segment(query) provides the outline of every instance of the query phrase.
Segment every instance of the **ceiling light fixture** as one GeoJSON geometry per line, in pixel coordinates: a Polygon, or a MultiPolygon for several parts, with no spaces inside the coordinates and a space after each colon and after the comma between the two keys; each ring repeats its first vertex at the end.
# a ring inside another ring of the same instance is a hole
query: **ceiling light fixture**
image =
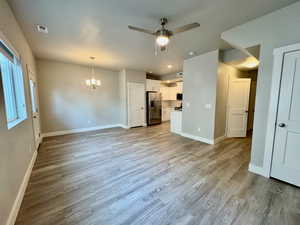
{"type": "Polygon", "coordinates": [[[36,25],[37,30],[38,32],[48,34],[48,28],[46,26],[42,25],[36,25]]]}
{"type": "Polygon", "coordinates": [[[168,23],[168,19],[166,18],[161,18],[160,21],[160,27],[158,30],[154,30],[154,31],[129,25],[128,28],[136,31],[141,32],[152,35],[156,37],[155,41],[157,45],[156,47],[155,45],[155,52],[157,55],[157,47],[159,47],[161,51],[166,51],[167,49],[167,45],[169,44],[170,40],[170,38],[176,34],[180,33],[196,28],[200,26],[200,24],[195,22],[195,23],[188,24],[174,29],[172,31],[167,29],[166,27],[168,23]]]}
{"type": "Polygon", "coordinates": [[[171,65],[166,66],[170,69],[174,66],[171,65]]]}
{"type": "Polygon", "coordinates": [[[163,47],[167,46],[170,40],[168,36],[162,35],[158,36],[156,39],[156,43],[159,45],[157,46],[163,47]]]}
{"type": "Polygon", "coordinates": [[[92,89],[94,90],[98,87],[101,86],[101,81],[99,80],[97,80],[93,77],[95,76],[94,63],[95,57],[90,57],[91,61],[92,59],[91,72],[92,78],[87,80],[86,81],[86,85],[92,89]]]}
{"type": "Polygon", "coordinates": [[[189,54],[191,56],[195,55],[195,52],[194,51],[190,51],[189,54]]]}
{"type": "Polygon", "coordinates": [[[247,62],[245,65],[245,67],[250,68],[254,68],[258,66],[259,64],[259,62],[257,61],[250,61],[252,62],[247,62]]]}

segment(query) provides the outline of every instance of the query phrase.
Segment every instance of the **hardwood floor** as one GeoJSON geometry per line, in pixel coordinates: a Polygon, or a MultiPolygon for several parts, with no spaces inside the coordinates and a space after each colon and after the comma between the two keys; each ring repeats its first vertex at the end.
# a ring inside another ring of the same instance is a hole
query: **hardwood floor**
{"type": "Polygon", "coordinates": [[[169,123],[148,128],[138,128],[127,130],[117,128],[85,133],[55,137],[45,139],[40,149],[17,220],[16,225],[151,225],[217,225],[221,224],[254,225],[268,224],[273,225],[300,225],[300,189],[276,180],[268,179],[248,172],[251,139],[228,139],[214,146],[195,141],[173,134],[169,133],[169,123]]]}

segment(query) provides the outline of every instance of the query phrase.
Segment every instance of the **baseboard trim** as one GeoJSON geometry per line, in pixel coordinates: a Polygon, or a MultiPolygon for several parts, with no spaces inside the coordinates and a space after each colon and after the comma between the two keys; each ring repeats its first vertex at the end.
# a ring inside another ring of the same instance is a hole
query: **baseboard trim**
{"type": "Polygon", "coordinates": [[[118,124],[119,127],[126,129],[130,129],[130,127],[126,125],[122,124],[118,124]]]}
{"type": "Polygon", "coordinates": [[[46,133],[42,134],[42,136],[43,138],[48,137],[64,135],[69,134],[79,133],[92,131],[106,129],[110,128],[114,128],[119,127],[125,128],[125,126],[123,127],[123,125],[119,124],[115,124],[113,125],[97,126],[95,127],[83,128],[67,130],[51,132],[46,133]]]}
{"type": "Polygon", "coordinates": [[[37,157],[37,151],[34,151],[34,153],[31,160],[29,165],[24,176],[23,180],[18,192],[17,196],[15,200],[12,208],[7,221],[6,224],[7,225],[14,225],[17,218],[20,207],[26,190],[30,177],[33,167],[37,157]]]}
{"type": "Polygon", "coordinates": [[[266,173],[264,168],[262,167],[260,167],[250,163],[248,168],[248,172],[249,171],[255,174],[256,174],[269,178],[268,174],[266,173]]]}
{"type": "Polygon", "coordinates": [[[215,139],[214,140],[214,144],[220,143],[221,142],[226,139],[226,136],[221,136],[215,139]]]}
{"type": "Polygon", "coordinates": [[[214,140],[212,140],[205,138],[189,134],[181,132],[180,134],[181,136],[195,140],[209,144],[214,144],[214,140]]]}

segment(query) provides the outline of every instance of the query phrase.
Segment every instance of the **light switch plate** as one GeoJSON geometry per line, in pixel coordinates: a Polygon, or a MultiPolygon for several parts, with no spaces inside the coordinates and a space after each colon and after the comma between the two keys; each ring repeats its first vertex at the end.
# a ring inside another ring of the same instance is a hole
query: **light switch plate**
{"type": "Polygon", "coordinates": [[[207,109],[211,109],[212,105],[211,107],[211,104],[207,103],[209,104],[205,104],[205,108],[207,109]]]}

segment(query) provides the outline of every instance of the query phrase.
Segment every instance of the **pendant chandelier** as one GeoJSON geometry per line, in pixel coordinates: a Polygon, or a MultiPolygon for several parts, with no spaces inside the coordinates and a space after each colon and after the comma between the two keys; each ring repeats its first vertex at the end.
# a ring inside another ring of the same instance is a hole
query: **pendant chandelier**
{"type": "Polygon", "coordinates": [[[95,90],[96,88],[101,86],[101,81],[96,79],[95,78],[95,74],[94,63],[95,57],[90,57],[91,61],[92,59],[91,68],[91,79],[86,80],[86,85],[92,89],[95,90]]]}

